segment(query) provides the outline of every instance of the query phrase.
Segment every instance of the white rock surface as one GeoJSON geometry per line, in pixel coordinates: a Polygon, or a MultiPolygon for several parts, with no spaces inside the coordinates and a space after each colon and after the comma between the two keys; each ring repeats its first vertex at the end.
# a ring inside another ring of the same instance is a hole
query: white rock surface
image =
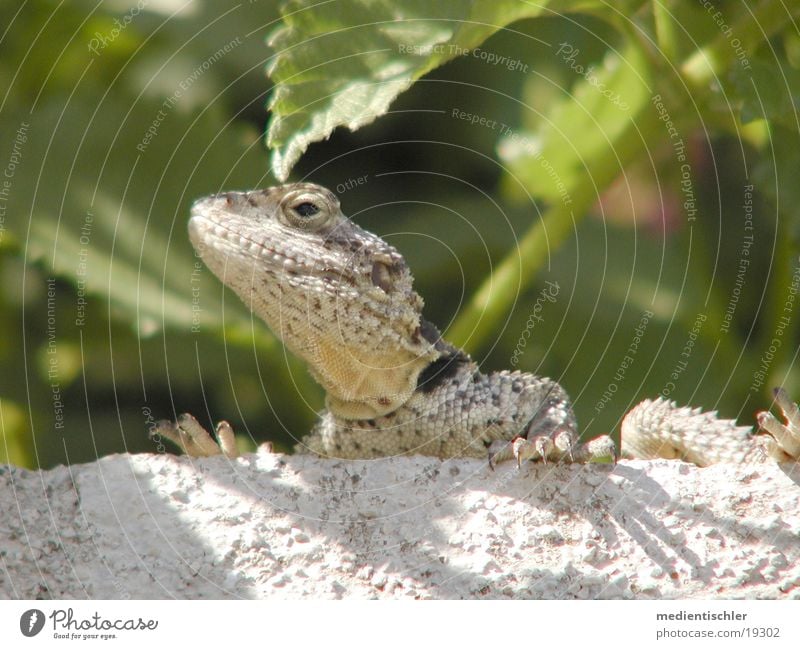
{"type": "Polygon", "coordinates": [[[791,465],[717,466],[701,469],[676,461],[625,461],[615,466],[527,465],[520,470],[505,464],[492,473],[481,460],[445,461],[420,457],[355,462],[270,454],[264,451],[233,461],[220,457],[199,460],[167,455],[117,455],[89,464],[36,472],[0,466],[0,597],[13,598],[638,598],[800,598],[800,467],[791,465]]]}

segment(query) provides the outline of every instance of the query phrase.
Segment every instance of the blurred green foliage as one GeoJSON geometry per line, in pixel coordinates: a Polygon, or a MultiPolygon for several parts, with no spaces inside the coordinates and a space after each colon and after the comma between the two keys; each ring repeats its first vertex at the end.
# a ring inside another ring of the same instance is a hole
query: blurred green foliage
{"type": "Polygon", "coordinates": [[[800,39],[792,26],[800,11],[777,1],[700,3],[560,1],[533,5],[515,0],[441,3],[375,0],[226,3],[153,1],[56,4],[39,0],[22,4],[0,2],[9,21],[0,40],[0,125],[0,307],[0,461],[32,466],[85,461],[110,452],[159,450],[146,437],[151,421],[190,410],[206,424],[227,417],[244,440],[272,440],[283,450],[310,429],[323,398],[305,370],[194,257],[184,228],[192,200],[222,190],[267,186],[285,177],[314,180],[338,192],[347,215],[390,240],[407,256],[427,305],[425,315],[471,351],[486,371],[513,366],[557,378],[570,391],[587,435],[613,430],[632,403],[661,394],[750,422],[752,411],[769,403],[768,387],[780,384],[799,393],[796,286],[800,273],[800,197],[795,176],[800,165],[800,39]]]}

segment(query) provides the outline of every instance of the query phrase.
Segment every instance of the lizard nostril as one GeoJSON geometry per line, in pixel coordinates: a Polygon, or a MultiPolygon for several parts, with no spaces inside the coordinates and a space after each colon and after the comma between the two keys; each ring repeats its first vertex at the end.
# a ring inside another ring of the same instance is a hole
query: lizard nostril
{"type": "Polygon", "coordinates": [[[393,282],[389,268],[385,263],[378,261],[374,262],[372,267],[371,278],[373,285],[381,289],[386,293],[392,292],[393,286],[393,282]]]}

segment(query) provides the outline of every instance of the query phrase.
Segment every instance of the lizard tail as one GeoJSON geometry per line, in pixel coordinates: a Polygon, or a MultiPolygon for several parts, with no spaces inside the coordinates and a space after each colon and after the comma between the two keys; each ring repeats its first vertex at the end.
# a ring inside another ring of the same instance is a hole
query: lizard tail
{"type": "Polygon", "coordinates": [[[738,463],[761,462],[774,456],[775,439],[768,436],[756,436],[750,427],[738,425],[734,420],[718,418],[716,411],[704,412],[699,408],[680,407],[674,402],[660,397],[655,400],[644,400],[628,412],[621,425],[621,452],[624,457],[639,459],[653,459],[657,458],[680,459],[702,466],[723,462],[738,463]]]}

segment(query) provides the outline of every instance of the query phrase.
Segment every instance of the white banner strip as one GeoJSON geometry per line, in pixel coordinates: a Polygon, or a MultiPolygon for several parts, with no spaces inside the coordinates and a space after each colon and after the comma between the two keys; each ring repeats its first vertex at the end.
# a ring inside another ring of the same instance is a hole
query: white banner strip
{"type": "Polygon", "coordinates": [[[419,647],[445,648],[459,646],[493,648],[513,646],[612,646],[618,649],[657,646],[800,647],[797,601],[469,601],[465,602],[363,601],[147,601],[0,601],[0,647],[99,646],[127,647],[182,646],[195,640],[205,646],[231,647],[251,645],[270,647],[346,646],[350,648],[419,647]]]}

